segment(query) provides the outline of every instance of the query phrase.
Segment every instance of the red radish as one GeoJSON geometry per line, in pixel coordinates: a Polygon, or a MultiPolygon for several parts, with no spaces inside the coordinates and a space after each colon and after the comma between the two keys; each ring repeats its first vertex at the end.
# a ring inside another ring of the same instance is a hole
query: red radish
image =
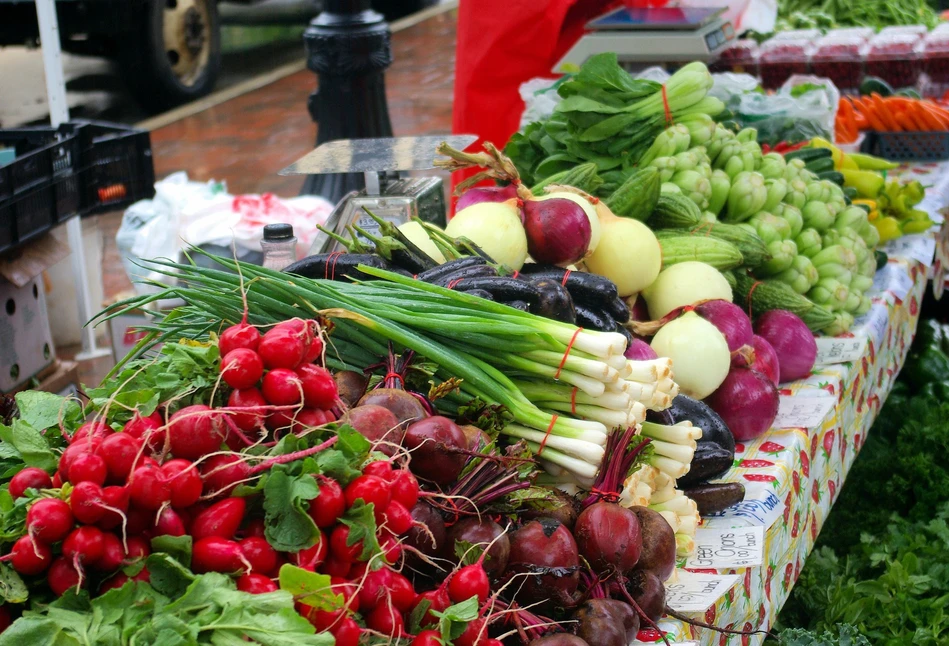
{"type": "Polygon", "coordinates": [[[140,458],[142,450],[142,441],[127,433],[122,432],[113,434],[104,439],[97,452],[104,460],[107,466],[108,478],[112,483],[124,483],[140,458]]]}
{"type": "Polygon", "coordinates": [[[304,334],[292,331],[278,325],[270,330],[263,336],[258,347],[258,352],[267,369],[294,369],[304,361],[307,351],[307,346],[304,340],[304,334]]]}
{"type": "Polygon", "coordinates": [[[345,577],[349,576],[352,567],[352,563],[347,561],[343,561],[337,558],[330,556],[324,563],[321,569],[322,573],[335,577],[345,577]]]}
{"type": "Polygon", "coordinates": [[[51,548],[46,544],[35,540],[29,535],[24,535],[15,542],[11,549],[11,565],[18,573],[28,576],[38,575],[47,570],[53,560],[51,548]]]}
{"type": "Polygon", "coordinates": [[[277,566],[278,560],[278,554],[266,539],[257,537],[249,537],[239,541],[240,547],[251,568],[251,572],[265,575],[273,573],[277,566]]]}
{"type": "Polygon", "coordinates": [[[404,620],[401,614],[397,609],[386,603],[380,603],[370,612],[365,617],[367,627],[390,637],[401,637],[405,636],[404,620]]]}
{"type": "Polygon", "coordinates": [[[239,455],[232,453],[226,453],[211,456],[201,463],[200,469],[204,484],[203,488],[205,495],[210,496],[228,495],[237,485],[251,477],[251,469],[239,455]]]}
{"type": "Polygon", "coordinates": [[[331,632],[335,639],[335,646],[359,646],[360,640],[363,630],[355,620],[351,617],[344,617],[334,626],[331,632]]]}
{"type": "Polygon", "coordinates": [[[449,582],[448,593],[452,601],[459,603],[477,595],[480,604],[485,602],[490,591],[490,581],[480,561],[477,563],[463,567],[453,574],[449,582]]]}
{"type": "Polygon", "coordinates": [[[377,520],[381,518],[391,499],[388,483],[381,479],[374,476],[362,475],[353,480],[344,490],[347,507],[351,507],[358,500],[363,500],[367,505],[373,504],[377,520]]]}
{"type": "Polygon", "coordinates": [[[81,523],[88,524],[98,523],[106,511],[103,506],[103,489],[96,483],[89,481],[84,481],[77,484],[70,494],[70,506],[76,520],[81,523]]]}
{"type": "Polygon", "coordinates": [[[165,474],[158,468],[143,466],[134,470],[129,479],[129,497],[131,502],[145,510],[157,510],[164,504],[170,501],[171,493],[165,474]]]}
{"type": "Polygon", "coordinates": [[[188,508],[199,500],[202,493],[203,483],[198,470],[190,461],[181,459],[173,459],[163,464],[160,468],[171,490],[170,501],[173,508],[188,508]]]}
{"type": "Polygon", "coordinates": [[[256,537],[265,538],[265,524],[262,518],[255,518],[248,523],[242,531],[242,535],[245,537],[256,537]]]}
{"type": "Polygon", "coordinates": [[[629,571],[638,563],[642,548],[642,534],[638,518],[634,512],[617,504],[608,502],[597,502],[587,507],[579,514],[573,530],[579,552],[591,565],[597,573],[617,572],[622,575],[629,571]]]}
{"type": "Polygon", "coordinates": [[[329,611],[322,611],[302,604],[298,604],[297,610],[302,615],[320,632],[328,631],[334,628],[340,624],[343,614],[343,610],[329,611]]]}
{"type": "Polygon", "coordinates": [[[372,476],[377,477],[387,482],[391,482],[395,474],[392,467],[392,463],[387,460],[376,460],[365,465],[362,471],[363,475],[372,476]]]}
{"type": "Polygon", "coordinates": [[[159,450],[164,441],[164,434],[160,432],[165,421],[157,411],[147,417],[143,417],[136,413],[132,420],[126,423],[123,429],[123,432],[133,437],[147,442],[149,448],[155,451],[159,450]]]}
{"type": "Polygon", "coordinates": [[[297,414],[296,420],[297,424],[300,428],[299,430],[294,429],[294,432],[299,432],[308,428],[319,427],[328,423],[333,420],[327,415],[327,411],[309,408],[305,408],[297,414]]]}
{"type": "Polygon", "coordinates": [[[362,552],[363,548],[363,542],[359,540],[350,545],[349,542],[349,528],[345,525],[340,524],[333,529],[330,535],[330,550],[334,557],[345,562],[351,563],[357,560],[362,552]]]}
{"type": "Polygon", "coordinates": [[[237,427],[246,432],[253,431],[261,427],[267,416],[266,412],[267,402],[258,388],[252,387],[232,391],[228,398],[227,409],[242,409],[228,414],[237,427]]]}
{"type": "Polygon", "coordinates": [[[65,538],[73,528],[74,518],[69,505],[62,500],[50,498],[45,498],[34,502],[27,512],[26,525],[28,532],[35,540],[48,544],[57,542],[65,538]]]}
{"type": "Polygon", "coordinates": [[[61,597],[67,590],[74,588],[79,589],[81,579],[79,573],[72,563],[64,557],[58,557],[51,565],[47,573],[46,578],[49,585],[54,594],[61,597]]]}
{"type": "Polygon", "coordinates": [[[14,499],[22,497],[28,488],[38,489],[51,488],[53,484],[49,474],[43,470],[36,467],[26,467],[15,474],[11,479],[9,483],[9,493],[14,499]]]}
{"type": "Polygon", "coordinates": [[[257,353],[252,350],[243,348],[233,350],[223,357],[221,364],[221,373],[223,381],[232,388],[243,389],[255,386],[263,375],[264,369],[263,361],[257,353]]]}
{"type": "Polygon", "coordinates": [[[343,606],[347,612],[358,612],[360,608],[359,601],[359,596],[358,578],[351,581],[337,577],[331,577],[331,589],[334,594],[340,594],[343,598],[343,606]]]}
{"type": "Polygon", "coordinates": [[[383,538],[380,542],[380,547],[383,555],[387,563],[394,564],[398,561],[402,554],[402,544],[395,536],[389,535],[383,538]]]}
{"type": "Polygon", "coordinates": [[[261,574],[252,573],[240,576],[236,582],[238,590],[252,594],[262,594],[276,591],[280,588],[271,579],[261,574]]]}
{"type": "Polygon", "coordinates": [[[150,553],[150,546],[147,540],[139,536],[132,536],[127,539],[127,554],[126,558],[128,562],[134,562],[146,558],[150,553]]]}
{"type": "Polygon", "coordinates": [[[225,356],[235,349],[242,348],[253,350],[257,350],[261,337],[260,332],[254,327],[244,322],[231,326],[222,332],[218,340],[219,351],[221,356],[225,356]]]}
{"type": "Polygon", "coordinates": [[[302,381],[294,370],[283,368],[277,368],[269,371],[264,377],[261,390],[266,400],[273,405],[284,406],[301,406],[303,401],[302,381]]]}
{"type": "Polygon", "coordinates": [[[400,503],[393,500],[388,504],[383,515],[384,519],[383,525],[391,532],[396,535],[402,535],[409,531],[413,524],[413,520],[410,511],[400,503]]]}
{"type": "Polygon", "coordinates": [[[451,600],[443,584],[443,585],[433,590],[427,591],[418,595],[416,601],[416,607],[424,601],[430,604],[420,621],[420,626],[433,625],[437,625],[439,621],[437,617],[432,614],[432,611],[443,612],[451,605],[451,600]]]}
{"type": "Polygon", "coordinates": [[[99,421],[90,421],[81,425],[69,440],[70,445],[79,442],[87,442],[91,440],[101,440],[114,432],[106,423],[99,421]]]}
{"type": "Polygon", "coordinates": [[[52,479],[52,488],[61,488],[64,481],[58,468],[54,473],[52,479]]]}
{"type": "Polygon", "coordinates": [[[304,549],[298,552],[292,557],[295,563],[300,567],[307,570],[314,571],[324,563],[327,557],[328,547],[329,542],[325,533],[321,531],[317,543],[311,547],[304,549]]]}
{"type": "Polygon", "coordinates": [[[197,573],[215,572],[228,573],[246,572],[249,568],[238,543],[216,536],[208,536],[194,542],[192,558],[192,569],[197,573]]]}
{"type": "Polygon", "coordinates": [[[231,497],[215,503],[197,515],[192,524],[190,533],[195,540],[213,536],[230,539],[235,535],[243,519],[246,509],[246,502],[244,498],[231,497]]]}
{"type": "Polygon", "coordinates": [[[167,432],[171,451],[175,457],[195,460],[219,449],[227,433],[227,428],[220,412],[216,411],[205,405],[198,404],[181,409],[170,418],[167,432]]]}
{"type": "Polygon", "coordinates": [[[118,572],[101,583],[99,587],[99,595],[104,594],[110,590],[122,588],[131,578],[122,572],[118,572]]]}
{"type": "Polygon", "coordinates": [[[119,527],[122,523],[129,504],[129,491],[127,487],[123,486],[109,486],[102,489],[101,502],[103,507],[101,518],[97,523],[100,528],[107,530],[119,527]]]}
{"type": "Polygon", "coordinates": [[[164,507],[159,514],[155,527],[154,535],[159,536],[167,535],[170,536],[182,536],[187,533],[184,521],[175,510],[169,507],[164,507]]]}
{"type": "Polygon", "coordinates": [[[442,646],[443,644],[440,631],[434,630],[425,630],[418,633],[409,646],[442,646]]]}
{"type": "Polygon", "coordinates": [[[331,373],[324,368],[311,364],[304,364],[296,370],[302,384],[305,405],[312,408],[328,409],[334,406],[338,398],[338,391],[336,383],[331,373]]]}
{"type": "Polygon", "coordinates": [[[393,571],[388,586],[387,595],[391,601],[392,605],[401,612],[408,612],[415,604],[417,596],[411,582],[405,576],[400,573],[393,571]]]}
{"type": "Polygon", "coordinates": [[[73,530],[63,541],[62,550],[64,556],[79,567],[81,565],[90,565],[95,563],[103,556],[106,545],[103,532],[95,526],[82,526],[73,530]]]}
{"type": "Polygon", "coordinates": [[[465,630],[457,639],[453,640],[453,646],[485,646],[484,642],[487,635],[487,631],[485,625],[485,619],[478,618],[468,624],[465,630]]]}
{"type": "Polygon", "coordinates": [[[78,456],[88,454],[94,452],[94,449],[98,447],[98,439],[95,444],[86,443],[76,444],[68,446],[63,452],[59,459],[58,468],[59,472],[68,480],[68,472],[72,464],[78,456]]]}
{"type": "Polygon", "coordinates": [[[93,453],[84,453],[77,456],[70,465],[68,473],[69,481],[73,484],[77,484],[84,481],[92,481],[99,485],[104,485],[108,474],[108,468],[104,459],[98,455],[93,453]]]}
{"type": "Polygon", "coordinates": [[[417,503],[419,495],[419,485],[417,480],[413,474],[407,469],[399,469],[395,474],[391,481],[390,487],[392,500],[398,502],[410,511],[417,503]]]}
{"type": "Polygon", "coordinates": [[[318,497],[310,501],[309,514],[317,526],[321,528],[326,528],[335,524],[340,516],[344,514],[346,507],[345,497],[342,489],[338,482],[323,475],[317,476],[320,493],[318,497]]]}
{"type": "Polygon", "coordinates": [[[121,541],[114,533],[103,533],[103,544],[104,546],[102,556],[91,565],[97,569],[104,572],[113,572],[121,567],[126,557],[126,554],[121,541]]]}
{"type": "Polygon", "coordinates": [[[124,529],[126,533],[134,536],[139,535],[145,535],[150,538],[151,533],[154,528],[156,515],[155,510],[147,510],[134,505],[126,512],[126,519],[124,529]]]}
{"type": "Polygon", "coordinates": [[[361,580],[359,594],[359,607],[364,613],[376,607],[376,605],[385,600],[392,583],[395,572],[387,567],[378,570],[368,571],[361,580]]]}

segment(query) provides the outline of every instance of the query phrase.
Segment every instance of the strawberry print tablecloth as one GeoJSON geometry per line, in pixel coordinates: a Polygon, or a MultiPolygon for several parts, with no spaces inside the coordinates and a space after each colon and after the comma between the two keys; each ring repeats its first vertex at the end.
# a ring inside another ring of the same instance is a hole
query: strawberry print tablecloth
{"type": "MultiPolygon", "coordinates": [[[[759,548],[760,566],[699,568],[694,560],[679,564],[688,571],[679,575],[688,578],[690,573],[719,576],[735,575],[735,583],[705,611],[686,613],[715,626],[740,630],[767,630],[774,622],[799,575],[854,460],[904,361],[914,336],[928,275],[941,275],[940,265],[949,266],[942,258],[949,259],[949,231],[945,225],[937,232],[908,237],[888,246],[889,262],[876,274],[871,309],[840,342],[843,362],[816,366],[808,379],[780,386],[782,404],[778,419],[791,428],[773,428],[758,440],[738,445],[734,467],[723,480],[742,482],[747,490],[745,503],[717,518],[703,519],[702,527],[715,530],[735,528],[738,535],[758,526],[763,534],[763,547],[759,548]]],[[[673,621],[660,623],[679,644],[761,645],[765,635],[731,636],[673,621]]],[[[949,171],[945,165],[927,167],[940,182],[931,182],[926,206],[934,215],[948,203],[949,171]]],[[[729,542],[716,555],[726,561],[746,557],[729,542]]],[[[822,354],[831,339],[821,341],[822,354]]]]}

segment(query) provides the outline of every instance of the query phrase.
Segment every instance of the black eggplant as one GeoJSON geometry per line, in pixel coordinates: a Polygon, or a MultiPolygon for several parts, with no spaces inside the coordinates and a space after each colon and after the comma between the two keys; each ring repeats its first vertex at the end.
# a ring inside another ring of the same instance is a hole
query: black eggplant
{"type": "Polygon", "coordinates": [[[498,277],[483,277],[463,278],[453,285],[454,290],[465,291],[472,289],[482,289],[491,293],[498,301],[523,301],[531,305],[536,305],[540,300],[540,290],[531,283],[510,277],[496,276],[498,277]]]}
{"type": "Polygon", "coordinates": [[[588,307],[579,303],[575,303],[576,317],[576,324],[581,327],[601,331],[615,331],[616,327],[616,323],[609,314],[597,308],[588,307]]]}
{"type": "Polygon", "coordinates": [[[427,282],[432,282],[450,273],[466,267],[478,265],[485,265],[486,261],[482,258],[478,256],[468,256],[452,260],[418,274],[417,279],[427,282]]]}
{"type": "Polygon", "coordinates": [[[698,440],[688,474],[677,479],[678,485],[684,487],[695,485],[720,477],[730,469],[734,461],[735,454],[710,441],[706,442],[698,440]]]}
{"type": "Polygon", "coordinates": [[[567,290],[558,281],[543,278],[531,281],[540,292],[540,299],[538,304],[531,310],[536,314],[547,318],[572,324],[576,324],[576,312],[572,298],[567,290]]]}
{"type": "MultiPolygon", "coordinates": [[[[684,493],[696,503],[700,515],[704,516],[720,512],[744,500],[745,488],[741,483],[712,483],[684,488],[684,493]]],[[[677,480],[677,486],[681,486],[681,480],[677,480]]]]}
{"type": "Polygon", "coordinates": [[[494,300],[494,299],[491,293],[484,290],[478,289],[471,289],[464,292],[470,295],[476,296],[488,300],[494,300]]]}
{"type": "Polygon", "coordinates": [[[603,305],[603,309],[620,324],[628,322],[630,319],[630,311],[625,301],[622,298],[618,297],[608,302],[607,300],[603,305]]]}
{"type": "Polygon", "coordinates": [[[702,437],[696,442],[703,443],[713,442],[733,454],[735,450],[735,440],[730,430],[719,415],[703,402],[696,400],[685,395],[680,394],[673,399],[671,407],[667,410],[671,415],[675,423],[688,420],[702,429],[702,437]]]}
{"type": "Polygon", "coordinates": [[[526,312],[530,312],[530,306],[527,302],[520,300],[510,300],[502,303],[516,309],[526,312]]]}
{"type": "Polygon", "coordinates": [[[618,292],[616,285],[607,278],[594,274],[577,271],[571,271],[551,265],[542,265],[529,263],[524,265],[520,271],[521,275],[528,275],[532,278],[550,278],[558,281],[565,286],[570,293],[575,303],[583,303],[598,307],[617,298],[618,292]]]}
{"type": "Polygon", "coordinates": [[[391,271],[395,270],[381,257],[370,254],[353,254],[336,252],[313,255],[302,259],[284,268],[282,272],[315,279],[344,280],[348,278],[363,280],[375,280],[375,277],[367,275],[356,269],[359,264],[391,271]]]}
{"type": "Polygon", "coordinates": [[[497,276],[497,272],[496,268],[490,265],[485,264],[481,265],[466,266],[430,282],[433,284],[451,289],[462,279],[480,277],[492,277],[497,276]]]}

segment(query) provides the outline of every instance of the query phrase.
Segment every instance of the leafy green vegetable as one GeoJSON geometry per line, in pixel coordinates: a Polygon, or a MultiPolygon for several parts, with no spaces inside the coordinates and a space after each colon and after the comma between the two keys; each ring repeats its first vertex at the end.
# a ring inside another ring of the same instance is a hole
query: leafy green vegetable
{"type": "Polygon", "coordinates": [[[362,550],[358,559],[368,561],[381,551],[376,534],[376,525],[374,517],[374,504],[367,504],[359,498],[339,520],[350,529],[346,542],[348,547],[362,541],[362,550]]]}
{"type": "Polygon", "coordinates": [[[319,488],[315,479],[310,473],[291,474],[289,469],[283,465],[278,465],[272,468],[264,488],[265,534],[269,543],[277,550],[296,552],[312,546],[319,537],[319,533],[314,522],[307,512],[310,501],[319,495],[319,488]]]}
{"type": "Polygon", "coordinates": [[[782,631],[777,642],[769,641],[765,644],[777,644],[781,646],[870,646],[870,642],[858,632],[854,626],[847,624],[837,625],[836,635],[833,631],[826,631],[820,634],[802,629],[789,629],[782,631]]]}
{"type": "Polygon", "coordinates": [[[464,601],[450,606],[443,612],[433,610],[431,614],[439,618],[439,629],[444,643],[450,643],[461,635],[469,623],[478,618],[479,606],[478,597],[474,596],[464,601]]]}
{"type": "Polygon", "coordinates": [[[297,601],[303,604],[320,610],[331,611],[342,607],[344,600],[343,595],[333,593],[331,586],[331,576],[324,574],[320,574],[289,564],[284,564],[279,571],[279,579],[280,589],[291,593],[297,601]]]}

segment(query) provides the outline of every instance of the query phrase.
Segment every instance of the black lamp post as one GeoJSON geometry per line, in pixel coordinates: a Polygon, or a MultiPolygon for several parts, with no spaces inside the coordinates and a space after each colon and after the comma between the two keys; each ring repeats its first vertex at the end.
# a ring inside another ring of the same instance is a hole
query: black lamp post
{"type": "MultiPolygon", "coordinates": [[[[391,137],[392,131],[385,94],[384,71],[392,63],[391,32],[382,15],[372,10],[370,0],[326,0],[323,12],[311,22],[303,36],[308,55],[308,68],[319,76],[318,90],[309,96],[308,109],[312,119],[318,124],[317,145],[336,139],[391,137]]],[[[321,195],[336,204],[347,192],[365,187],[362,174],[328,174],[308,176],[301,193],[321,195]]]]}

